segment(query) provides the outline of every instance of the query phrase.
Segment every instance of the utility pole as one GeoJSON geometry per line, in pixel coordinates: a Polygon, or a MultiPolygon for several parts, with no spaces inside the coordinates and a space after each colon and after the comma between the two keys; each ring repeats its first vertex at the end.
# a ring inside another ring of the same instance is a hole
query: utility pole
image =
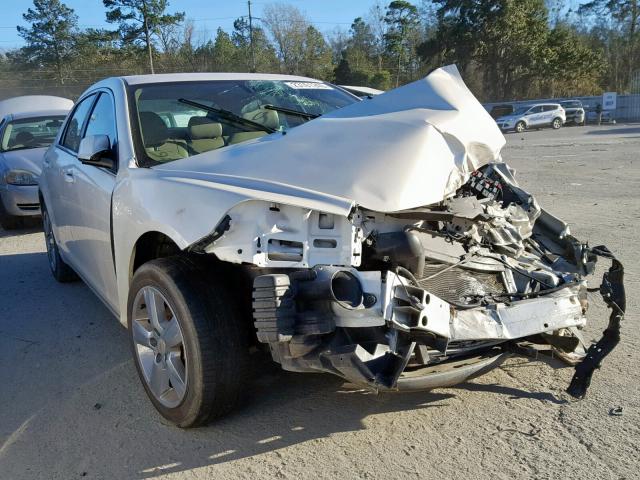
{"type": "Polygon", "coordinates": [[[254,48],[253,30],[252,25],[251,1],[251,0],[247,0],[248,6],[249,29],[250,43],[251,65],[251,71],[254,72],[256,71],[255,53],[254,48]]]}
{"type": "Polygon", "coordinates": [[[147,46],[149,61],[149,63],[151,74],[155,73],[154,69],[152,48],[150,32],[148,22],[148,12],[146,0],[143,0],[142,5],[143,3],[143,15],[145,34],[145,39],[147,46]]]}

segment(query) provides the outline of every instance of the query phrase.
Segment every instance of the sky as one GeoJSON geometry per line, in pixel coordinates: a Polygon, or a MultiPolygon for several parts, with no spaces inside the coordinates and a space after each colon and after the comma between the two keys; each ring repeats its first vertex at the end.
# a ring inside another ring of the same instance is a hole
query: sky
{"type": "MultiPolygon", "coordinates": [[[[230,32],[234,19],[247,14],[247,0],[169,0],[169,12],[184,11],[187,19],[193,19],[196,27],[196,40],[205,35],[213,36],[218,26],[230,32]]],[[[366,15],[376,0],[281,0],[278,2],[294,5],[305,13],[314,25],[324,32],[330,32],[336,27],[348,29],[354,18],[366,15]]],[[[16,30],[16,25],[26,25],[21,16],[33,4],[31,0],[0,0],[0,49],[5,50],[21,46],[23,42],[16,30]]],[[[102,0],[62,0],[66,5],[74,9],[79,18],[78,23],[81,28],[89,27],[96,28],[102,27],[115,28],[106,23],[102,0]]],[[[252,0],[252,15],[259,17],[265,5],[274,1],[268,0],[252,0]]]]}

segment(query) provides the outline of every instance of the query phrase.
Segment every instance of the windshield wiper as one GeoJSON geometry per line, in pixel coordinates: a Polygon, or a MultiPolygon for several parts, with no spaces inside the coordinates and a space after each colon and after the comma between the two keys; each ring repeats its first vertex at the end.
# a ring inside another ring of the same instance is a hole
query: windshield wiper
{"type": "Polygon", "coordinates": [[[278,130],[272,128],[242,117],[230,111],[213,107],[186,99],[181,98],[177,101],[215,114],[221,117],[232,122],[245,126],[253,127],[255,129],[264,131],[268,133],[274,133],[278,130]]]}
{"type": "Polygon", "coordinates": [[[317,114],[309,113],[292,109],[267,104],[262,106],[265,109],[280,112],[287,114],[301,117],[309,119],[313,119],[318,118],[322,114],[317,114]]]}

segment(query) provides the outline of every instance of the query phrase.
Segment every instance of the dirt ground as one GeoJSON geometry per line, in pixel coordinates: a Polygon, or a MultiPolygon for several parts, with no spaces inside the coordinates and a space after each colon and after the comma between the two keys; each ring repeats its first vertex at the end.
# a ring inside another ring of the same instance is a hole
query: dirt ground
{"type": "MultiPolygon", "coordinates": [[[[421,393],[375,395],[347,388],[340,380],[328,375],[292,374],[269,368],[250,388],[250,401],[231,416],[205,428],[184,431],[167,425],[151,406],[136,375],[123,328],[83,283],[58,285],[49,274],[42,233],[36,228],[0,234],[0,480],[93,478],[98,479],[158,478],[177,479],[214,478],[367,478],[557,479],[562,478],[636,479],[640,474],[640,385],[638,316],[640,195],[640,126],[577,127],[509,135],[503,158],[519,171],[517,178],[548,209],[571,223],[573,234],[594,244],[606,244],[626,266],[627,312],[620,345],[595,374],[587,399],[573,402],[564,392],[573,371],[569,368],[555,369],[543,363],[514,358],[497,370],[458,387],[421,393]],[[622,415],[611,414],[620,406],[622,415]]],[[[598,339],[609,313],[593,293],[587,339],[598,339]]]]}

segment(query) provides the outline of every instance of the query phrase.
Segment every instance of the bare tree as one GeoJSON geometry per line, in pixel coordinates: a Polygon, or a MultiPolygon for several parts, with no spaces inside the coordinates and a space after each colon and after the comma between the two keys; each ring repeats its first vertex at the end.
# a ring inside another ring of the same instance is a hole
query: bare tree
{"type": "Polygon", "coordinates": [[[264,9],[262,15],[263,21],[267,29],[273,38],[276,46],[276,51],[281,62],[281,68],[286,73],[299,73],[301,64],[304,58],[304,48],[306,37],[306,33],[310,23],[301,11],[295,7],[290,5],[279,3],[267,5],[264,9]]]}

